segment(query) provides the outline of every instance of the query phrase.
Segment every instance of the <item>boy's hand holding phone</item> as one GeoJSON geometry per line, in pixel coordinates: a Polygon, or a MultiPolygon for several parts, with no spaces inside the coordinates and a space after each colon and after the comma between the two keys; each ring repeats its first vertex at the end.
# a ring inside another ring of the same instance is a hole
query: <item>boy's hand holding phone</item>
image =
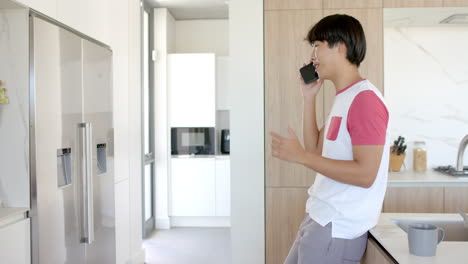
{"type": "Polygon", "coordinates": [[[312,62],[306,66],[305,62],[303,66],[300,70],[301,75],[302,91],[304,97],[310,99],[314,98],[318,93],[323,83],[323,79],[319,79],[319,77],[312,62]]]}

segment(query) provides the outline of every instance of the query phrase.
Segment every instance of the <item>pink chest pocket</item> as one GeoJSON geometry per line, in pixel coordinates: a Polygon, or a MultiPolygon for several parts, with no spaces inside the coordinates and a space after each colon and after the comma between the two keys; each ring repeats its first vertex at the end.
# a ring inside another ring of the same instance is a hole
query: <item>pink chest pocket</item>
{"type": "Polygon", "coordinates": [[[337,137],[339,132],[342,119],[342,117],[334,116],[333,116],[330,122],[330,123],[327,134],[327,139],[332,141],[336,140],[337,137]]]}

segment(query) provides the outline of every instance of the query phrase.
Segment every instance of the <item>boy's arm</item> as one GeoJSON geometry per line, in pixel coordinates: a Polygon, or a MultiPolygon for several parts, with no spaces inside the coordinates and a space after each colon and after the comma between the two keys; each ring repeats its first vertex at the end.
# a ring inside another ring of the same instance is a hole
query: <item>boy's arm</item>
{"type": "Polygon", "coordinates": [[[316,158],[311,159],[307,153],[301,163],[306,166],[315,170],[328,177],[338,181],[366,188],[371,187],[378,173],[382,159],[386,138],[388,123],[388,111],[382,100],[373,91],[367,90],[358,94],[354,99],[349,109],[346,124],[346,128],[350,135],[352,146],[353,160],[347,162],[336,160],[316,158]]]}
{"type": "Polygon", "coordinates": [[[315,153],[304,152],[299,163],[337,181],[365,188],[369,188],[374,182],[378,172],[380,165],[384,147],[383,145],[363,145],[359,146],[353,146],[353,154],[354,160],[350,161],[344,161],[325,158],[315,153]]]}
{"type": "Polygon", "coordinates": [[[273,156],[291,162],[296,162],[316,171],[328,177],[337,181],[365,188],[372,186],[379,169],[384,148],[384,145],[357,145],[353,146],[353,155],[354,159],[348,161],[331,159],[322,157],[320,153],[309,152],[302,148],[298,139],[293,130],[289,128],[290,139],[283,137],[271,131],[272,141],[272,152],[273,156]]]}
{"type": "Polygon", "coordinates": [[[319,153],[310,152],[302,148],[296,135],[290,127],[289,132],[290,137],[286,138],[272,132],[273,141],[272,144],[272,155],[287,161],[296,162],[301,164],[337,181],[367,188],[372,185],[379,170],[384,149],[388,124],[388,112],[382,101],[371,91],[360,92],[353,102],[349,111],[346,125],[351,137],[352,144],[353,160],[344,161],[331,159],[322,157],[319,153]]]}
{"type": "Polygon", "coordinates": [[[304,145],[306,150],[310,152],[321,154],[322,153],[323,139],[323,128],[318,130],[316,114],[316,97],[308,100],[304,100],[303,125],[303,131],[304,145]]]}

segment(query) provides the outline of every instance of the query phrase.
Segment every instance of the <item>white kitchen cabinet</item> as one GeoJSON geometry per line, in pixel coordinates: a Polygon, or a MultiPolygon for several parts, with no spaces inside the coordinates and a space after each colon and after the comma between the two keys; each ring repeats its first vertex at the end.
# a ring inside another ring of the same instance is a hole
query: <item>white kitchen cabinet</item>
{"type": "Polygon", "coordinates": [[[1,263],[28,264],[29,264],[31,259],[30,250],[30,219],[25,219],[18,222],[8,225],[4,227],[0,228],[0,249],[1,263]]]}
{"type": "Polygon", "coordinates": [[[215,119],[216,107],[215,102],[216,98],[215,83],[215,54],[169,54],[167,60],[167,84],[169,96],[169,105],[170,127],[215,127],[215,119]]]}
{"type": "Polygon", "coordinates": [[[215,216],[215,158],[171,158],[171,216],[215,216]]]}
{"type": "Polygon", "coordinates": [[[231,198],[230,191],[230,162],[229,158],[221,158],[216,160],[216,197],[215,201],[216,207],[216,216],[230,216],[230,196],[231,198]]]}
{"type": "Polygon", "coordinates": [[[230,110],[229,91],[229,56],[221,56],[216,58],[216,110],[230,110]]]}

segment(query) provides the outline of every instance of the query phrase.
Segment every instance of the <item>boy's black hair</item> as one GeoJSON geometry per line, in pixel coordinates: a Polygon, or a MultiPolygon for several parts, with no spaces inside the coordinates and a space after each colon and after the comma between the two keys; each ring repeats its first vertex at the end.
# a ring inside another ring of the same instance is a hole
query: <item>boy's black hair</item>
{"type": "Polygon", "coordinates": [[[352,16],[341,14],[336,14],[325,17],[312,27],[307,36],[307,40],[311,44],[315,41],[327,41],[330,48],[340,42],[344,43],[347,48],[347,53],[346,57],[349,62],[357,66],[359,66],[364,59],[366,51],[366,41],[363,29],[359,21],[352,16]]]}

